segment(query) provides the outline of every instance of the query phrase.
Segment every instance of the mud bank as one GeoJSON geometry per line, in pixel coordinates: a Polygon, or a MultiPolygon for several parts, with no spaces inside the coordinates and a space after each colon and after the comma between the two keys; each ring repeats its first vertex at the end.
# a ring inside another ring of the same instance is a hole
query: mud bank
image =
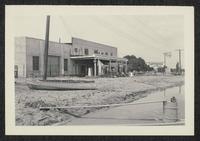
{"type": "Polygon", "coordinates": [[[127,103],[132,102],[148,95],[149,93],[160,90],[163,90],[167,88],[178,86],[184,84],[184,76],[139,76],[131,78],[104,78],[90,79],[94,80],[99,90],[75,91],[45,91],[31,90],[25,85],[21,85],[16,84],[15,90],[16,102],[16,125],[59,125],[63,122],[70,121],[71,118],[76,117],[80,117],[89,113],[102,109],[103,108],[80,108],[67,110],[65,109],[58,109],[42,111],[39,110],[39,107],[44,106],[57,106],[92,105],[110,104],[127,103]]]}

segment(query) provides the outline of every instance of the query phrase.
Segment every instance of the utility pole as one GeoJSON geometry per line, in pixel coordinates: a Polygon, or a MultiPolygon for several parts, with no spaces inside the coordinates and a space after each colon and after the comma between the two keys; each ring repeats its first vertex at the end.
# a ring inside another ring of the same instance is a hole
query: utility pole
{"type": "Polygon", "coordinates": [[[61,43],[61,38],[59,36],[59,43],[61,43]]]}
{"type": "Polygon", "coordinates": [[[49,35],[50,21],[50,17],[48,14],[46,22],[46,28],[45,43],[44,58],[44,71],[43,80],[46,80],[47,76],[47,72],[48,62],[48,55],[49,41],[49,35]]]}
{"type": "Polygon", "coordinates": [[[164,57],[164,62],[163,66],[166,66],[166,53],[163,53],[164,57]]]}
{"type": "Polygon", "coordinates": [[[163,75],[165,73],[166,61],[166,57],[171,57],[171,52],[165,52],[163,53],[164,57],[164,65],[163,63],[164,67],[164,70],[163,75]]]}
{"type": "Polygon", "coordinates": [[[180,52],[179,53],[179,74],[182,74],[181,68],[182,70],[181,63],[181,51],[183,51],[183,49],[177,49],[176,51],[180,52]]]}

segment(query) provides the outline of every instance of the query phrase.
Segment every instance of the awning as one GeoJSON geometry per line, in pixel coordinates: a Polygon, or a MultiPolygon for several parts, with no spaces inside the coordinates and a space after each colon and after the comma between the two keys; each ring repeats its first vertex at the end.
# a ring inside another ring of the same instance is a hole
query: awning
{"type": "Polygon", "coordinates": [[[109,61],[111,60],[112,61],[123,61],[124,62],[129,61],[125,58],[120,58],[116,57],[104,56],[96,55],[92,55],[90,56],[71,56],[70,59],[77,60],[86,60],[93,59],[91,60],[97,59],[109,61]]]}

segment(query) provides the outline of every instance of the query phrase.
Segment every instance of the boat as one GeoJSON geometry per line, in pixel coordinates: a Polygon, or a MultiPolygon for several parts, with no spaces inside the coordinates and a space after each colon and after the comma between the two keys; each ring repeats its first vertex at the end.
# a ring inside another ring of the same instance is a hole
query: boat
{"type": "Polygon", "coordinates": [[[60,91],[65,90],[95,90],[97,89],[95,83],[93,82],[82,80],[81,79],[79,83],[79,80],[73,81],[75,80],[66,80],[66,82],[60,81],[52,81],[54,80],[48,81],[40,80],[36,80],[34,81],[27,81],[27,85],[30,89],[39,90],[55,90],[59,91],[60,89],[60,91]]]}

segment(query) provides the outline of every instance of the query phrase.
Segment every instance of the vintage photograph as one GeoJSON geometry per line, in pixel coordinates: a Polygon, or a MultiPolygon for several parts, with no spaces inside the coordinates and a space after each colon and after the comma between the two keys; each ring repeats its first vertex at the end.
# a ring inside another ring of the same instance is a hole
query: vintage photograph
{"type": "Polygon", "coordinates": [[[176,14],[168,13],[160,14],[153,14],[143,13],[133,14],[126,12],[129,14],[120,13],[94,14],[83,14],[81,11],[80,14],[55,12],[44,12],[41,14],[23,10],[25,14],[11,14],[13,23],[8,23],[12,41],[12,45],[14,56],[13,64],[14,96],[14,107],[15,126],[19,127],[30,126],[72,126],[76,125],[83,126],[113,126],[117,125],[134,126],[139,126],[184,127],[186,122],[185,117],[187,116],[185,111],[186,107],[185,87],[187,71],[186,59],[187,53],[185,42],[186,38],[186,26],[184,14],[176,14]]]}

